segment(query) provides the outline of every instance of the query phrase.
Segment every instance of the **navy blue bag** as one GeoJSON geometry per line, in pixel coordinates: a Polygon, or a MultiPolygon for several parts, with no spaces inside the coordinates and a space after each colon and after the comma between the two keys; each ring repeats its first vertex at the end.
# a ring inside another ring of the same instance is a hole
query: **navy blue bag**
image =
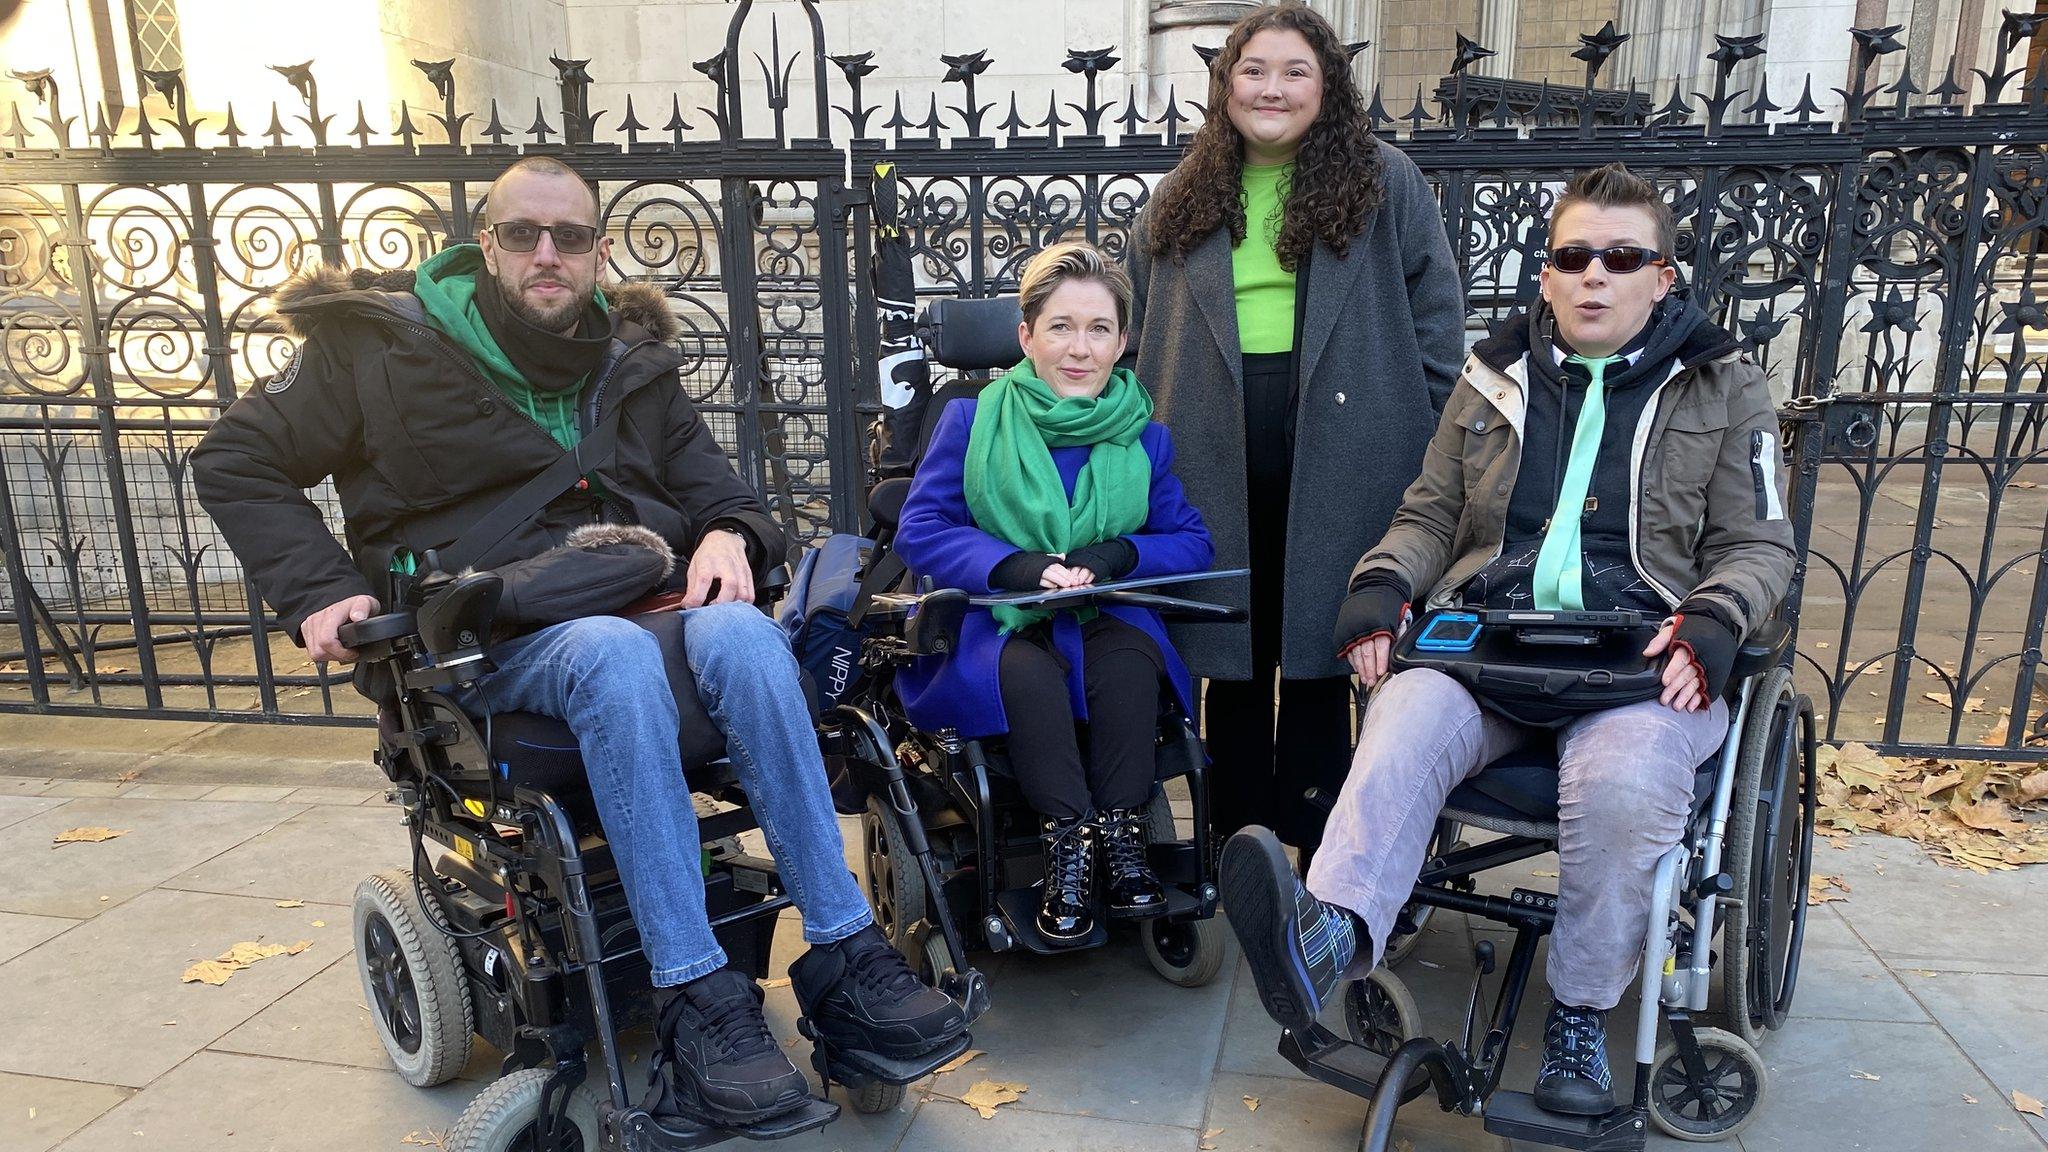
{"type": "Polygon", "coordinates": [[[874,547],[873,540],[849,534],[833,534],[800,558],[777,619],[787,634],[798,663],[809,674],[817,690],[822,710],[843,702],[865,686],[866,674],[860,662],[862,631],[848,623],[859,594],[865,567],[874,547]]]}

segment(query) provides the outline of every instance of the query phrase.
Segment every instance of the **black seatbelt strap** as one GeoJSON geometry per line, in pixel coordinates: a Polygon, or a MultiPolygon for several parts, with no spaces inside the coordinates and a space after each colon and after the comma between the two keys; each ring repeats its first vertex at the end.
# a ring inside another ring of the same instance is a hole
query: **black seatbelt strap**
{"type": "Polygon", "coordinates": [[[453,575],[469,568],[558,497],[573,488],[587,473],[609,462],[616,453],[621,406],[616,404],[586,436],[463,532],[454,542],[437,552],[440,568],[453,575]]]}

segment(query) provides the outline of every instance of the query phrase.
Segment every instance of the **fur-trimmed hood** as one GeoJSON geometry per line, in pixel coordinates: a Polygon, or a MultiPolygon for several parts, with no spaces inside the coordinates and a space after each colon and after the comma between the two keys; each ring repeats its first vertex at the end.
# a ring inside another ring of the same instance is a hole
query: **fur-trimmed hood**
{"type": "MultiPolygon", "coordinates": [[[[303,340],[323,313],[332,308],[358,307],[379,302],[412,318],[419,308],[413,293],[415,273],[412,269],[387,270],[347,269],[321,263],[294,277],[273,291],[272,306],[290,334],[303,340]]],[[[636,325],[657,341],[670,342],[681,330],[659,287],[648,283],[629,282],[601,285],[612,309],[625,324],[636,325]]]]}

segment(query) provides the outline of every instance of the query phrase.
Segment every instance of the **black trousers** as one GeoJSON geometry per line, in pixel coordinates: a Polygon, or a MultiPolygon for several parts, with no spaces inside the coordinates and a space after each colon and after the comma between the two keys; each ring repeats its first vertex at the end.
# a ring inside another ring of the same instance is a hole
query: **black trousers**
{"type": "Polygon", "coordinates": [[[1284,614],[1287,527],[1293,456],[1294,360],[1292,353],[1248,354],[1244,359],[1248,516],[1250,553],[1252,678],[1247,681],[1207,681],[1203,702],[1205,746],[1211,761],[1211,826],[1221,836],[1254,822],[1273,828],[1284,842],[1311,849],[1319,842],[1326,813],[1303,800],[1310,787],[1336,794],[1348,770],[1351,751],[1351,684],[1348,677],[1278,679],[1284,614]]]}
{"type": "Polygon", "coordinates": [[[1067,688],[1068,664],[1052,645],[1049,629],[1043,626],[1020,630],[1004,647],[999,662],[999,688],[1009,726],[1008,755],[1027,802],[1042,816],[1068,821],[1094,810],[1139,808],[1149,800],[1156,772],[1155,744],[1164,680],[1164,662],[1154,642],[1142,631],[1105,613],[1081,624],[1084,686],[1089,719],[1085,731],[1086,757],[1067,688]]]}

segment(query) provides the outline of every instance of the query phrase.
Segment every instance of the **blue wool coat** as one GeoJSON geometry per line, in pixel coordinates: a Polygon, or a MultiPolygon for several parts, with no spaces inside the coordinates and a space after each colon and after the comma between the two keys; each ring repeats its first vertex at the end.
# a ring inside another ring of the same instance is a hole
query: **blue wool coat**
{"type": "MultiPolygon", "coordinates": [[[[989,578],[998,563],[1020,549],[975,526],[962,489],[965,457],[977,400],[953,400],[941,416],[900,515],[895,548],[915,577],[930,577],[936,587],[960,588],[978,596],[993,593],[989,578]]],[[[958,648],[949,658],[925,657],[897,674],[898,691],[909,720],[920,729],[952,728],[968,739],[1000,734],[1009,730],[998,686],[999,659],[1005,638],[987,609],[972,609],[963,623],[958,648]]],[[[1211,565],[1214,549],[1199,512],[1187,503],[1173,468],[1172,442],[1164,425],[1151,422],[1141,434],[1141,443],[1153,465],[1145,525],[1127,537],[1137,547],[1137,566],[1125,579],[1206,571],[1211,565]]],[[[1104,611],[1148,634],[1159,648],[1181,709],[1194,716],[1189,672],[1167,640],[1161,619],[1150,610],[1111,606],[1104,611]]],[[[1087,718],[1080,630],[1071,612],[1054,616],[1053,641],[1069,668],[1068,689],[1075,718],[1087,718]]],[[[1079,446],[1051,450],[1069,497],[1091,449],[1079,446]]]]}

